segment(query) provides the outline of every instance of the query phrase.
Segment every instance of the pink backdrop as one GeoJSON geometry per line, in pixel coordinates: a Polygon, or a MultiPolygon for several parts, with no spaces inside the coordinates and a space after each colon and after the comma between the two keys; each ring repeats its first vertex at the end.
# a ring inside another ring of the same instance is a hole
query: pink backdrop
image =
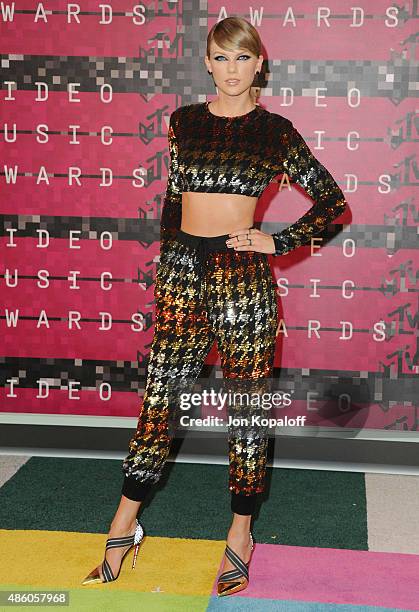
{"type": "MultiPolygon", "coordinates": [[[[43,3],[48,13],[36,12],[37,2],[2,3],[1,24],[2,120],[0,193],[2,221],[1,324],[2,350],[1,411],[18,419],[29,413],[57,415],[136,416],[143,391],[145,370],[154,324],[153,286],[159,251],[159,223],[169,164],[167,129],[169,114],[178,106],[213,98],[216,93],[203,61],[207,33],[217,19],[238,14],[255,24],[263,40],[265,60],[259,104],[292,120],[322,163],[331,171],[347,197],[348,209],[328,230],[328,244],[311,256],[309,246],[270,261],[278,286],[279,312],[286,328],[278,336],[275,376],[294,396],[293,410],[308,416],[307,424],[412,431],[417,430],[418,362],[417,234],[418,214],[413,191],[418,181],[416,150],[419,120],[414,108],[418,90],[414,20],[417,4],[411,0],[398,9],[383,1],[363,3],[364,15],[347,0],[329,2],[330,16],[309,0],[280,5],[269,0],[251,10],[241,2],[221,3],[209,2],[205,10],[198,0],[186,3],[164,2],[141,6],[122,1],[112,2],[112,16],[95,2],[83,2],[79,15],[68,16],[66,2],[43,3]],[[50,384],[49,397],[39,398],[39,379],[50,384]],[[349,339],[342,339],[342,325],[350,327],[349,339]],[[319,326],[318,334],[308,331],[313,324],[319,326]]],[[[279,191],[274,181],[261,196],[255,215],[264,232],[286,227],[312,205],[299,189],[279,191]]],[[[205,362],[220,368],[215,346],[205,362]]]]}

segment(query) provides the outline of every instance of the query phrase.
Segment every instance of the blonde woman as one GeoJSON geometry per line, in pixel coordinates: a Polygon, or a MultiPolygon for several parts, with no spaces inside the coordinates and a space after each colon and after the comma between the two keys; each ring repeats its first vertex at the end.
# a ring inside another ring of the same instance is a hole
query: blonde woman
{"type": "MultiPolygon", "coordinates": [[[[160,478],[171,444],[169,424],[171,416],[170,381],[197,378],[208,352],[216,340],[224,378],[239,382],[267,380],[272,374],[275,350],[277,323],[276,287],[270,270],[268,255],[279,256],[307,243],[344,211],[346,203],[342,192],[328,171],[313,155],[302,137],[289,119],[268,111],[254,101],[253,81],[261,70],[263,60],[261,40],[256,29],[243,18],[229,17],[216,24],[208,34],[205,64],[217,88],[218,98],[211,102],[190,104],[176,109],[170,116],[168,139],[171,161],[161,221],[160,262],[155,283],[156,319],[148,365],[145,392],[136,430],[129,443],[129,451],[122,464],[124,475],[121,498],[109,531],[104,561],[84,579],[83,584],[112,581],[118,577],[123,557],[134,546],[134,563],[144,532],[136,517],[143,501],[160,478]],[[292,182],[302,186],[313,200],[313,205],[300,219],[282,231],[270,234],[254,228],[254,215],[259,196],[274,177],[285,172],[292,182]]],[[[229,430],[229,489],[231,496],[232,523],[227,534],[223,571],[218,580],[218,595],[232,594],[247,587],[249,580],[249,565],[254,545],[251,530],[251,521],[259,498],[265,487],[267,438],[258,431],[251,428],[229,430]]]]}

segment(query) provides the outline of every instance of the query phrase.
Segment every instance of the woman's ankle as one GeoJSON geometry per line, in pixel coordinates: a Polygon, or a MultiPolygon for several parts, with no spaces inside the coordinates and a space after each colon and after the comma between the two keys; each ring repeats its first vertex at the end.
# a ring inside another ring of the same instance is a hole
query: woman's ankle
{"type": "Polygon", "coordinates": [[[236,527],[230,527],[230,528],[227,535],[227,539],[231,540],[240,541],[248,541],[250,537],[249,534],[249,528],[243,528],[242,526],[236,527]]]}
{"type": "Polygon", "coordinates": [[[136,526],[136,518],[128,520],[124,518],[123,519],[119,518],[116,519],[114,518],[110,526],[109,533],[124,534],[129,534],[133,531],[136,526]]]}

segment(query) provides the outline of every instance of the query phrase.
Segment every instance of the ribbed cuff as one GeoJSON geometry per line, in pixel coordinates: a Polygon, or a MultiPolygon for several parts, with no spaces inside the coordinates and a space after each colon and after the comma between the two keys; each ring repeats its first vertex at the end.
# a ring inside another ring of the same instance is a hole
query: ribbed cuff
{"type": "Polygon", "coordinates": [[[133,476],[124,476],[123,484],[121,492],[124,496],[134,501],[143,501],[153,486],[152,483],[142,482],[137,479],[133,476]]]}
{"type": "Polygon", "coordinates": [[[243,515],[251,515],[255,512],[256,504],[260,494],[245,495],[232,492],[231,497],[231,511],[238,514],[243,515]]]}

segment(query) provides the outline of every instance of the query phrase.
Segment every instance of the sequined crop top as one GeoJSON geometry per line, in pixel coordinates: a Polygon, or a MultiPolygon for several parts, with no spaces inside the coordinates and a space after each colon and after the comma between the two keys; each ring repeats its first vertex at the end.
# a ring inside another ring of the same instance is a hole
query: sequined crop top
{"type": "Polygon", "coordinates": [[[269,183],[278,175],[287,174],[290,181],[301,185],[314,201],[313,205],[302,217],[282,231],[272,234],[275,247],[275,256],[287,253],[301,245],[309,243],[312,237],[320,233],[332,220],[341,215],[347,204],[341,190],[327,169],[317,160],[300,134],[289,119],[258,106],[244,115],[228,117],[214,115],[208,108],[208,102],[191,104],[177,108],[170,116],[168,135],[170,158],[167,187],[163,204],[160,226],[161,251],[181,226],[182,193],[186,191],[195,192],[241,194],[259,197],[269,183]]]}

